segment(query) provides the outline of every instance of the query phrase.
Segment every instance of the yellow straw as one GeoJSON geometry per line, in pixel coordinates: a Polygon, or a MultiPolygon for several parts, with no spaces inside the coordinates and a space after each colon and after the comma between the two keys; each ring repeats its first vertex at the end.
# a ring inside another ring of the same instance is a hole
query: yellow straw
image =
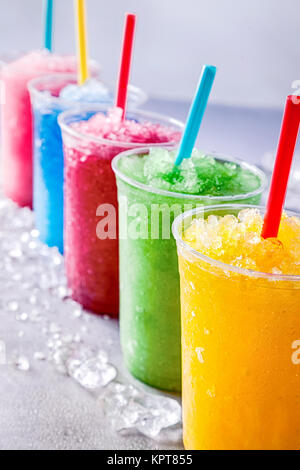
{"type": "Polygon", "coordinates": [[[79,61],[78,70],[78,82],[81,86],[89,77],[88,65],[88,61],[86,31],[86,23],[85,4],[85,0],[75,0],[76,7],[77,13],[77,19],[78,41],[78,52],[79,58],[78,56],[79,61]]]}

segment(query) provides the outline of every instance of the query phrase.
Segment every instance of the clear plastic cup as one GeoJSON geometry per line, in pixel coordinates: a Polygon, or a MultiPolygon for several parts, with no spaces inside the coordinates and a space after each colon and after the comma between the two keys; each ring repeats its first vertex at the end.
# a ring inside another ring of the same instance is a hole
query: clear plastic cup
{"type": "MultiPolygon", "coordinates": [[[[30,81],[28,87],[30,92],[34,123],[33,164],[34,177],[33,182],[33,203],[36,226],[40,233],[41,240],[49,246],[57,246],[62,253],[63,251],[63,146],[61,132],[57,120],[60,113],[78,106],[80,102],[67,100],[59,96],[62,89],[69,85],[77,85],[77,76],[70,74],[55,74],[53,75],[46,75],[30,81]]],[[[147,95],[137,87],[129,86],[129,106],[135,107],[145,102],[147,95]]],[[[113,101],[103,103],[113,105],[113,101]]],[[[94,74],[99,74],[95,69],[94,74]]],[[[109,96],[113,96],[112,90],[109,96]]]]}
{"type": "MultiPolygon", "coordinates": [[[[33,145],[32,136],[33,132],[32,125],[32,116],[29,92],[27,86],[30,80],[43,74],[61,72],[76,73],[77,62],[75,57],[61,56],[44,51],[33,51],[27,54],[23,54],[15,60],[6,61],[1,68],[1,75],[3,95],[1,106],[1,123],[2,129],[1,136],[3,180],[3,187],[5,195],[13,200],[20,206],[32,206],[32,149],[33,145]]],[[[91,65],[99,71],[99,66],[91,60],[91,65]]]]}
{"type": "Polygon", "coordinates": [[[259,188],[251,193],[241,195],[221,197],[197,196],[160,190],[138,182],[123,174],[119,167],[120,160],[133,154],[146,153],[150,149],[127,151],[116,157],[112,165],[117,177],[119,204],[125,204],[120,212],[119,229],[123,235],[120,239],[120,328],[122,349],[126,366],[135,377],[148,384],[161,389],[178,392],[181,390],[181,362],[179,277],[176,244],[171,232],[171,225],[177,215],[190,208],[209,204],[213,205],[230,202],[239,203],[243,202],[258,204],[265,187],[265,178],[262,172],[252,165],[230,158],[218,157],[219,160],[234,162],[258,176],[261,183],[259,188]],[[137,217],[134,208],[140,205],[141,211],[138,215],[142,226],[148,227],[148,238],[137,238],[129,233],[131,225],[135,223],[137,217]]]}
{"type": "MultiPolygon", "coordinates": [[[[239,211],[250,206],[226,206],[206,207],[185,213],[176,219],[173,226],[173,234],[177,241],[181,287],[183,398],[184,441],[186,449],[207,450],[232,449],[237,450],[300,449],[299,429],[300,415],[299,385],[300,367],[300,277],[261,273],[232,266],[210,258],[193,249],[182,240],[182,234],[194,218],[201,218],[213,214],[223,216],[229,214],[237,215],[239,211]]],[[[265,209],[258,207],[263,215],[265,209]]]]}
{"type": "MultiPolygon", "coordinates": [[[[81,133],[72,128],[73,123],[88,119],[98,112],[106,113],[109,108],[99,106],[95,107],[83,107],[77,110],[64,113],[59,116],[59,121],[62,131],[64,145],[65,161],[65,255],[68,282],[74,299],[93,312],[117,316],[119,312],[119,267],[117,213],[118,209],[116,180],[111,165],[112,158],[123,151],[134,148],[141,148],[144,144],[140,142],[121,142],[104,139],[81,133]],[[105,217],[112,216],[112,220],[110,233],[99,234],[98,227],[105,222],[105,217]]],[[[141,111],[132,111],[127,114],[127,118],[143,122],[149,122],[172,128],[176,131],[182,131],[183,124],[178,121],[158,114],[141,111]]],[[[178,138],[175,142],[167,142],[166,145],[178,144],[178,138]]]]}

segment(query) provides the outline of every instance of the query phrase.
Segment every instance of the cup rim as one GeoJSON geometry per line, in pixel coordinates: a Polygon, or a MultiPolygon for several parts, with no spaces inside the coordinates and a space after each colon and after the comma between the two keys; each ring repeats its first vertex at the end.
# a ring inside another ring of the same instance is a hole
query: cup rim
{"type": "MultiPolygon", "coordinates": [[[[238,158],[218,155],[213,152],[207,152],[207,155],[210,155],[219,160],[237,164],[243,168],[248,170],[260,178],[260,186],[255,190],[246,193],[233,196],[211,196],[207,195],[205,196],[174,192],[152,187],[143,183],[138,182],[121,172],[118,166],[120,159],[133,154],[148,153],[153,146],[151,145],[146,147],[123,152],[116,156],[112,161],[112,168],[117,177],[118,177],[128,184],[139,189],[155,194],[181,199],[187,199],[195,201],[203,201],[203,203],[210,201],[222,202],[223,201],[242,201],[242,200],[257,196],[263,193],[267,186],[267,178],[264,172],[254,165],[248,163],[238,158]]],[[[167,150],[175,150],[177,146],[160,146],[167,150]]]]}
{"type": "MultiPolygon", "coordinates": [[[[300,282],[300,275],[276,274],[262,272],[244,268],[240,268],[212,258],[199,252],[183,241],[180,232],[180,228],[185,218],[192,217],[200,213],[210,212],[225,209],[238,211],[249,208],[250,209],[257,209],[264,213],[265,207],[260,205],[226,204],[221,204],[223,205],[207,206],[187,211],[179,215],[174,221],[172,225],[172,232],[177,244],[177,246],[183,248],[196,258],[206,263],[206,264],[214,266],[223,270],[223,271],[227,271],[253,278],[262,278],[274,281],[285,281],[300,282]]],[[[289,215],[299,217],[300,214],[289,210],[284,211],[289,215]]]]}
{"type": "MultiPolygon", "coordinates": [[[[110,105],[82,105],[70,110],[65,111],[59,115],[58,122],[62,131],[75,138],[90,142],[93,142],[97,144],[106,145],[131,149],[136,148],[141,148],[145,147],[145,143],[135,142],[125,142],[97,137],[91,134],[87,134],[73,129],[66,121],[72,117],[86,113],[93,113],[93,115],[98,113],[107,111],[114,107],[110,105]]],[[[135,116],[154,122],[164,121],[165,125],[172,127],[180,132],[182,132],[184,125],[181,121],[158,113],[136,109],[129,109],[127,113],[134,117],[135,116]]],[[[154,147],[160,146],[164,147],[168,145],[173,147],[178,143],[173,141],[164,143],[150,144],[154,147]]]]}
{"type": "MultiPolygon", "coordinates": [[[[28,90],[31,95],[36,96],[42,95],[43,91],[38,89],[38,85],[43,85],[43,83],[51,80],[55,81],[64,80],[74,80],[75,83],[77,83],[78,78],[76,74],[72,73],[64,73],[59,72],[55,73],[44,74],[33,79],[29,81],[27,86],[28,90]]],[[[135,93],[140,97],[137,101],[137,106],[139,106],[147,101],[148,97],[147,93],[140,88],[134,85],[128,84],[129,92],[135,93]]],[[[91,60],[90,63],[91,68],[94,68],[95,75],[93,78],[98,81],[104,85],[109,89],[112,90],[113,88],[110,84],[102,80],[98,77],[100,68],[96,66],[98,65],[96,61],[91,60]]],[[[74,101],[51,95],[50,99],[54,102],[64,103],[67,105],[74,105],[74,101]]]]}

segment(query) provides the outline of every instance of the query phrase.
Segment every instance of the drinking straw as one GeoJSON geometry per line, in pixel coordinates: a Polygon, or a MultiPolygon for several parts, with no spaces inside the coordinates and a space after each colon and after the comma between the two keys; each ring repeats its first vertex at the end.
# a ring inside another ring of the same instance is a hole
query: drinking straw
{"type": "Polygon", "coordinates": [[[44,45],[45,49],[48,49],[51,53],[52,49],[52,44],[53,22],[53,0],[44,0],[44,45]]]}
{"type": "Polygon", "coordinates": [[[202,71],[196,93],[191,105],[191,106],[185,128],[176,158],[175,165],[180,165],[184,158],[190,158],[195,144],[200,127],[205,111],[215,76],[217,70],[215,66],[209,65],[203,65],[202,71]]]}
{"type": "Polygon", "coordinates": [[[75,3],[77,15],[77,27],[78,55],[78,82],[81,86],[89,77],[88,63],[87,44],[86,25],[86,21],[85,0],[75,0],[75,3]]]}
{"type": "Polygon", "coordinates": [[[262,233],[262,238],[276,238],[278,234],[282,213],[286,195],[288,182],[296,143],[299,129],[300,117],[300,97],[291,94],[287,99],[282,124],[275,163],[267,205],[262,233]]]}
{"type": "Polygon", "coordinates": [[[126,14],[124,33],[122,49],[121,58],[118,80],[117,89],[116,106],[121,108],[123,111],[122,118],[125,119],[127,101],[128,87],[129,78],[132,59],[132,55],[136,21],[136,14],[126,14]]]}

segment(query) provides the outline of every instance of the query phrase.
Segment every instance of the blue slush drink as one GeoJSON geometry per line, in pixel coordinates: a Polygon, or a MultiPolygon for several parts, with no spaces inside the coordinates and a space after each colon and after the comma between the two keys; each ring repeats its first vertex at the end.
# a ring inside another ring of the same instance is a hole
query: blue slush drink
{"type": "MultiPolygon", "coordinates": [[[[29,86],[34,120],[33,199],[36,226],[40,233],[40,239],[49,246],[56,246],[63,254],[63,208],[64,204],[63,199],[64,161],[61,131],[57,121],[60,113],[82,104],[97,103],[108,105],[113,105],[114,94],[108,87],[98,80],[91,79],[81,86],[77,86],[77,77],[73,75],[56,74],[41,77],[30,82],[29,86]]],[[[129,93],[129,106],[137,106],[144,102],[146,97],[142,91],[135,87],[131,87],[129,93]]]]}

